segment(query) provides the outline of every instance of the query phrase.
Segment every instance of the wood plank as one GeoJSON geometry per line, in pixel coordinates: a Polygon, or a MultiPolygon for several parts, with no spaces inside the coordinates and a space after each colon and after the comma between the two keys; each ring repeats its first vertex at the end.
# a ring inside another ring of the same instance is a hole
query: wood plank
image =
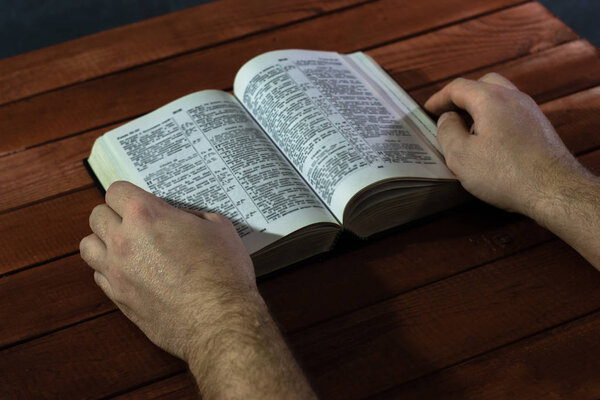
{"type": "Polygon", "coordinates": [[[516,392],[518,400],[559,399],[600,399],[600,356],[600,312],[594,314],[485,355],[394,389],[373,398],[378,400],[391,399],[427,399],[431,398],[456,399],[495,399],[514,398],[516,392]]]}
{"type": "Polygon", "coordinates": [[[2,379],[0,381],[0,398],[6,399],[69,398],[97,398],[110,395],[137,384],[148,383],[157,378],[185,369],[185,364],[160,350],[147,340],[141,331],[119,313],[112,313],[100,318],[57,332],[20,346],[11,347],[1,352],[0,367],[2,379]]]}
{"type": "Polygon", "coordinates": [[[523,6],[509,9],[406,40],[379,47],[369,52],[404,88],[411,89],[455,75],[512,59],[518,58],[550,48],[558,44],[576,39],[577,35],[540,5],[534,2],[523,6]]]}
{"type": "MultiPolygon", "coordinates": [[[[315,323],[390,297],[447,276],[516,252],[551,238],[550,234],[525,218],[499,211],[481,204],[473,204],[468,207],[420,223],[350,252],[306,265],[260,284],[261,291],[287,330],[294,331],[315,323]],[[356,260],[362,260],[363,265],[356,265],[356,260]],[[387,282],[383,288],[379,282],[387,282]]],[[[9,228],[0,234],[5,251],[0,253],[0,265],[4,265],[4,273],[76,250],[79,239],[89,232],[87,217],[93,205],[101,202],[102,198],[95,188],[84,190],[0,216],[0,226],[9,228]],[[44,228],[30,233],[30,227],[40,222],[44,228]],[[17,222],[21,222],[20,229],[10,228],[17,222]]],[[[97,292],[82,272],[80,285],[64,292],[65,303],[46,302],[43,297],[37,297],[28,285],[31,279],[19,278],[20,274],[4,278],[2,292],[12,294],[4,297],[5,313],[14,308],[25,309],[17,318],[18,322],[5,328],[2,345],[29,338],[91,316],[105,312],[108,308],[98,306],[97,292]],[[31,294],[22,298],[18,294],[23,292],[31,294]],[[49,316],[42,319],[35,323],[39,315],[49,316]],[[26,310],[25,303],[34,305],[26,310]]],[[[74,268],[85,271],[85,265],[76,255],[35,269],[30,272],[44,289],[59,281],[74,268]]],[[[565,108],[590,100],[589,96],[578,94],[557,101],[565,108]]],[[[600,168],[600,152],[595,152],[583,157],[585,164],[594,168],[600,168]]],[[[600,113],[586,113],[584,118],[600,119],[600,113]]],[[[562,110],[559,115],[570,115],[562,110]]],[[[561,135],[566,124],[559,129],[561,135]]]]}
{"type": "Polygon", "coordinates": [[[290,337],[290,342],[309,372],[318,391],[325,399],[352,399],[363,398],[388,388],[517,340],[600,308],[600,274],[565,244],[559,241],[554,241],[533,249],[399,296],[297,333],[290,337]]]}
{"type": "Polygon", "coordinates": [[[592,150],[600,146],[600,121],[594,121],[596,115],[600,115],[600,86],[546,103],[542,108],[544,112],[559,133],[566,146],[573,152],[577,154],[592,150]]]}
{"type": "MultiPolygon", "coordinates": [[[[579,40],[558,46],[538,54],[531,55],[506,63],[495,65],[462,75],[471,79],[478,79],[486,73],[491,72],[497,72],[514,81],[518,88],[526,93],[536,93],[535,97],[537,102],[544,102],[582,90],[590,87],[589,83],[597,81],[600,70],[600,57],[598,49],[585,40],[579,40]],[[560,82],[565,77],[571,77],[568,82],[560,82]],[[557,79],[559,82],[552,82],[557,79]]],[[[453,79],[443,79],[442,81],[418,89],[412,92],[413,97],[421,103],[425,102],[431,95],[449,83],[453,79]]],[[[396,80],[402,80],[401,72],[400,75],[393,75],[396,80]]]]}
{"type": "Polygon", "coordinates": [[[91,232],[88,225],[88,218],[93,206],[104,201],[103,197],[94,186],[89,188],[0,215],[0,275],[17,270],[24,267],[77,251],[80,239],[91,232]]]}
{"type": "Polygon", "coordinates": [[[0,212],[20,207],[47,198],[92,185],[93,181],[83,164],[83,159],[89,156],[94,141],[104,133],[122,124],[118,123],[54,142],[32,148],[25,151],[0,158],[0,191],[3,195],[0,199],[0,212]]]}
{"type": "Polygon", "coordinates": [[[33,337],[116,309],[113,303],[108,299],[94,282],[92,271],[79,256],[75,254],[50,263],[42,267],[28,270],[0,279],[0,291],[2,299],[0,303],[0,321],[3,321],[0,338],[0,349],[13,343],[33,337]]]}
{"type": "MultiPolygon", "coordinates": [[[[0,155],[22,150],[32,146],[145,113],[190,92],[192,88],[227,88],[231,86],[235,73],[243,63],[259,53],[274,49],[289,48],[333,49],[343,53],[369,47],[426,29],[430,13],[446,10],[436,23],[449,23],[472,15],[476,9],[464,9],[462,0],[442,1],[429,0],[416,2],[410,7],[401,7],[384,0],[347,10],[205,50],[115,74],[0,107],[0,128],[5,138],[0,145],[0,155]],[[352,26],[351,35],[339,26],[352,26]],[[323,41],[323,35],[327,35],[328,41],[323,41]]],[[[507,17],[497,22],[505,22],[514,19],[521,24],[510,23],[512,27],[521,26],[525,31],[520,41],[512,44],[521,51],[511,54],[516,57],[528,54],[552,43],[559,44],[574,34],[538,3],[530,3],[498,13],[507,17]],[[532,23],[539,28],[539,34],[533,35],[526,27],[532,23]]],[[[485,2],[486,7],[491,8],[496,2],[485,2]]]]}
{"type": "MultiPolygon", "coordinates": [[[[600,274],[564,243],[557,240],[516,255],[421,288],[298,332],[290,337],[291,344],[323,397],[352,399],[365,397],[502,345],[596,310],[600,307],[600,274]]],[[[154,348],[120,313],[114,313],[2,351],[0,358],[0,372],[6,379],[0,382],[0,396],[10,393],[20,396],[26,389],[19,382],[34,382],[37,388],[53,387],[55,397],[77,397],[83,393],[91,397],[110,394],[107,390],[116,392],[183,370],[182,365],[154,348]]]]}
{"type": "Polygon", "coordinates": [[[339,0],[323,2],[318,0],[294,0],[266,1],[222,0],[172,13],[41,49],[6,59],[0,60],[0,104],[2,104],[133,67],[241,37],[361,3],[366,0],[339,0]]]}
{"type": "MultiPolygon", "coordinates": [[[[95,138],[120,124],[114,124],[99,129],[0,158],[0,185],[3,195],[0,199],[0,212],[17,207],[90,184],[91,180],[83,168],[81,160],[89,155],[90,148],[95,138]]],[[[529,94],[538,101],[547,98],[548,93],[558,93],[577,90],[600,84],[600,58],[596,53],[596,49],[586,41],[575,41],[505,64],[496,65],[497,69],[518,84],[526,84],[529,94]],[[555,69],[564,71],[551,80],[531,82],[531,76],[544,75],[555,69]],[[591,68],[582,80],[581,69],[573,69],[574,58],[580,64],[591,68]]],[[[583,143],[566,143],[575,152],[585,149],[593,135],[597,135],[592,125],[586,117],[588,113],[597,111],[600,100],[592,93],[580,95],[587,104],[569,98],[564,100],[567,104],[559,103],[549,107],[549,112],[557,113],[564,108],[567,115],[555,115],[555,122],[565,126],[561,129],[575,131],[585,129],[589,136],[566,135],[573,138],[582,137],[583,143]],[[588,127],[580,127],[581,123],[588,123],[588,127]]],[[[428,86],[409,93],[419,97],[428,86]]],[[[431,86],[437,88],[437,83],[431,86]]],[[[402,53],[395,56],[402,57],[402,53]]]]}

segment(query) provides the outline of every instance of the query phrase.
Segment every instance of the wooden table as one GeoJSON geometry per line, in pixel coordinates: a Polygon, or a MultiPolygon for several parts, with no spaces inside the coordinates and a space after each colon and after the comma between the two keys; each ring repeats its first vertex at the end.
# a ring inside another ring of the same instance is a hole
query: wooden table
{"type": "MultiPolygon", "coordinates": [[[[518,0],[321,1],[313,0],[260,1],[224,0],[138,23],[0,61],[0,398],[194,398],[195,391],[183,363],[153,346],[94,285],[91,271],[78,256],[78,241],[89,232],[87,220],[92,207],[103,200],[80,161],[88,155],[94,139],[108,130],[190,92],[208,88],[230,89],[236,69],[253,56],[275,48],[327,49],[340,52],[367,51],[420,102],[457,75],[478,77],[488,71],[499,71],[536,99],[570,148],[590,168],[600,171],[600,60],[597,50],[537,3],[518,0]]],[[[587,399],[600,398],[600,274],[565,244],[529,220],[475,202],[413,225],[365,246],[301,267],[260,283],[260,289],[319,394],[328,399],[396,398],[409,399],[450,398],[587,399]]]]}

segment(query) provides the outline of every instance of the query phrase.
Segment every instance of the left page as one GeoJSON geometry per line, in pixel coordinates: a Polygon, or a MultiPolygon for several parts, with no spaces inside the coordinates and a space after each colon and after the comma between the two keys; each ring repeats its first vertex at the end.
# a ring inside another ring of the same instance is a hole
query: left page
{"type": "Polygon", "coordinates": [[[100,165],[112,165],[113,174],[97,174],[105,189],[115,180],[127,180],[164,199],[176,207],[221,213],[231,219],[248,250],[252,253],[299,229],[312,224],[323,223],[337,224],[336,220],[234,97],[226,92],[209,90],[191,94],[175,101],[143,117],[122,126],[97,139],[89,161],[95,172],[100,165]],[[102,161],[96,154],[106,155],[102,161]],[[95,152],[97,146],[105,150],[95,152]]]}

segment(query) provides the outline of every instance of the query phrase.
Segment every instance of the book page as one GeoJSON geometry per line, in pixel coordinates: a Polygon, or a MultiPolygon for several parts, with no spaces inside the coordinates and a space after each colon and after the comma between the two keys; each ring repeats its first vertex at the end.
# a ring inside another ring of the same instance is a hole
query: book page
{"type": "MultiPolygon", "coordinates": [[[[195,93],[175,101],[143,117],[111,131],[102,138],[114,158],[121,161],[120,171],[128,171],[120,179],[129,180],[180,208],[216,212],[230,217],[250,254],[304,226],[320,222],[337,223],[331,214],[233,96],[225,92],[211,90],[195,93]]],[[[101,182],[106,187],[112,182],[101,182]]]]}
{"type": "Polygon", "coordinates": [[[394,179],[454,179],[435,149],[422,137],[411,118],[385,100],[346,56],[330,52],[298,50],[281,50],[263,54],[252,59],[239,70],[234,83],[234,93],[339,220],[343,219],[344,208],[350,199],[363,188],[380,181],[394,179]]]}

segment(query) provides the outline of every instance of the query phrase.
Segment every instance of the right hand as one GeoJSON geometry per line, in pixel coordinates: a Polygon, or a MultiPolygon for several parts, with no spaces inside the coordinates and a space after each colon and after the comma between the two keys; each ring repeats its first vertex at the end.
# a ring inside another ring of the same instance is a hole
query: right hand
{"type": "Polygon", "coordinates": [[[501,208],[522,213],[536,219],[545,203],[551,200],[562,186],[589,174],[575,159],[564,145],[551,124],[531,98],[517,89],[511,82],[498,74],[491,72],[477,81],[458,78],[431,97],[425,104],[425,108],[433,113],[441,115],[438,121],[438,140],[449,168],[458,178],[465,189],[482,200],[501,208]],[[472,135],[463,118],[457,113],[458,109],[465,110],[473,119],[472,135]]]}

